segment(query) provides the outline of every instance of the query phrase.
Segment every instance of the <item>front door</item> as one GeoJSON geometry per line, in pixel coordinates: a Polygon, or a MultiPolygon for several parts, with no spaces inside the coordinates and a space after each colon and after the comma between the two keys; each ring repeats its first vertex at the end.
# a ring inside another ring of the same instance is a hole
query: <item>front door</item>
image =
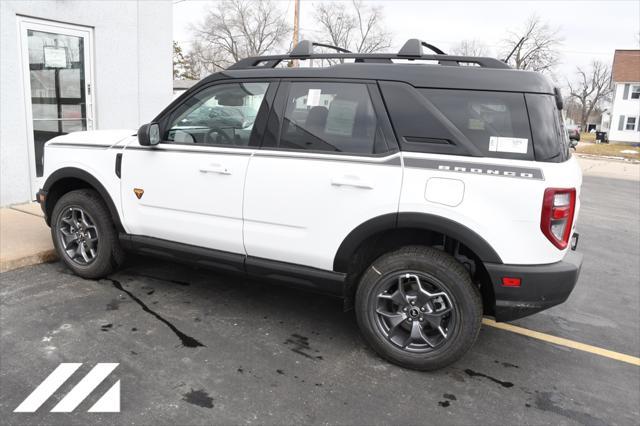
{"type": "Polygon", "coordinates": [[[249,161],[260,140],[258,128],[266,123],[267,104],[264,100],[275,88],[268,92],[269,82],[244,82],[222,83],[207,87],[192,94],[166,118],[161,118],[162,140],[156,147],[126,146],[122,160],[121,194],[125,228],[132,234],[244,255],[242,214],[244,182],[249,161]]]}
{"type": "Polygon", "coordinates": [[[29,18],[19,18],[24,91],[25,95],[32,194],[40,187],[44,168],[44,144],[53,137],[71,132],[94,129],[94,118],[92,91],[92,71],[91,67],[92,29],[29,18]]]}

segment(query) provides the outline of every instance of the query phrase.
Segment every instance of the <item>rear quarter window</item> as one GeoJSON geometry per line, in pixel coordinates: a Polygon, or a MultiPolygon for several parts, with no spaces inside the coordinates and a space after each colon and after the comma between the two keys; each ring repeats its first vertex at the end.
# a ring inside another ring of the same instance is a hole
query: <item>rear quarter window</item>
{"type": "Polygon", "coordinates": [[[542,94],[526,94],[526,101],[531,122],[531,128],[533,135],[535,154],[536,161],[551,162],[562,162],[567,160],[570,155],[567,132],[564,126],[564,121],[559,110],[557,108],[554,96],[542,94]]]}
{"type": "Polygon", "coordinates": [[[524,95],[520,93],[492,92],[482,91],[429,89],[420,89],[420,93],[476,147],[484,157],[529,160],[534,160],[534,151],[524,95]]]}

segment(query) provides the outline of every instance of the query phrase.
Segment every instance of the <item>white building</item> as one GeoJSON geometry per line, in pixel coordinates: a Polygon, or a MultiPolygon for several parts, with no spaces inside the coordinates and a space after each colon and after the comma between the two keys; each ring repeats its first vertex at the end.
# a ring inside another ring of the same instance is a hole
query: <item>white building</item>
{"type": "Polygon", "coordinates": [[[612,70],[613,97],[611,113],[609,140],[612,141],[640,143],[640,50],[616,50],[615,52],[612,70]]]}
{"type": "Polygon", "coordinates": [[[121,1],[50,0],[34,1],[2,0],[0,7],[0,206],[32,200],[41,182],[44,142],[57,135],[85,129],[134,128],[151,119],[171,101],[172,93],[172,1],[125,0],[121,1]]]}

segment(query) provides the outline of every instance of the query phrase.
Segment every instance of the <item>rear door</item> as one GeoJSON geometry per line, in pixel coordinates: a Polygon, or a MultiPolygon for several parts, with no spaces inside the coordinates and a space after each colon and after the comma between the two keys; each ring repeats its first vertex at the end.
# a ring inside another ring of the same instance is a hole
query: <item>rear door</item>
{"type": "Polygon", "coordinates": [[[359,225],[376,216],[397,212],[401,185],[402,171],[398,149],[376,85],[365,82],[341,81],[299,81],[281,82],[262,147],[251,159],[246,179],[244,202],[244,243],[249,256],[332,270],[335,253],[346,236],[359,225]]]}
{"type": "Polygon", "coordinates": [[[131,145],[125,149],[122,161],[122,200],[125,225],[129,233],[245,255],[242,237],[242,209],[244,180],[250,157],[258,147],[268,112],[268,99],[276,90],[269,81],[221,82],[207,87],[186,98],[170,115],[163,126],[162,142],[154,147],[131,145]]]}

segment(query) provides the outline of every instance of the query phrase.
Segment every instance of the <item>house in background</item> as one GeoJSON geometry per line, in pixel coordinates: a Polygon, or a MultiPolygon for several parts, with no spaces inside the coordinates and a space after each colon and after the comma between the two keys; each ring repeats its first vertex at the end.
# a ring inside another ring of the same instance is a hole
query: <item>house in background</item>
{"type": "Polygon", "coordinates": [[[42,184],[44,144],[53,137],[74,131],[125,128],[135,129],[142,123],[149,121],[172,100],[172,3],[168,1],[126,0],[101,1],[79,0],[0,0],[0,163],[0,206],[33,200],[38,189],[42,184]]]}
{"type": "Polygon", "coordinates": [[[613,89],[611,113],[609,140],[614,141],[640,143],[640,50],[616,50],[615,52],[612,70],[612,79],[613,89]]]}

